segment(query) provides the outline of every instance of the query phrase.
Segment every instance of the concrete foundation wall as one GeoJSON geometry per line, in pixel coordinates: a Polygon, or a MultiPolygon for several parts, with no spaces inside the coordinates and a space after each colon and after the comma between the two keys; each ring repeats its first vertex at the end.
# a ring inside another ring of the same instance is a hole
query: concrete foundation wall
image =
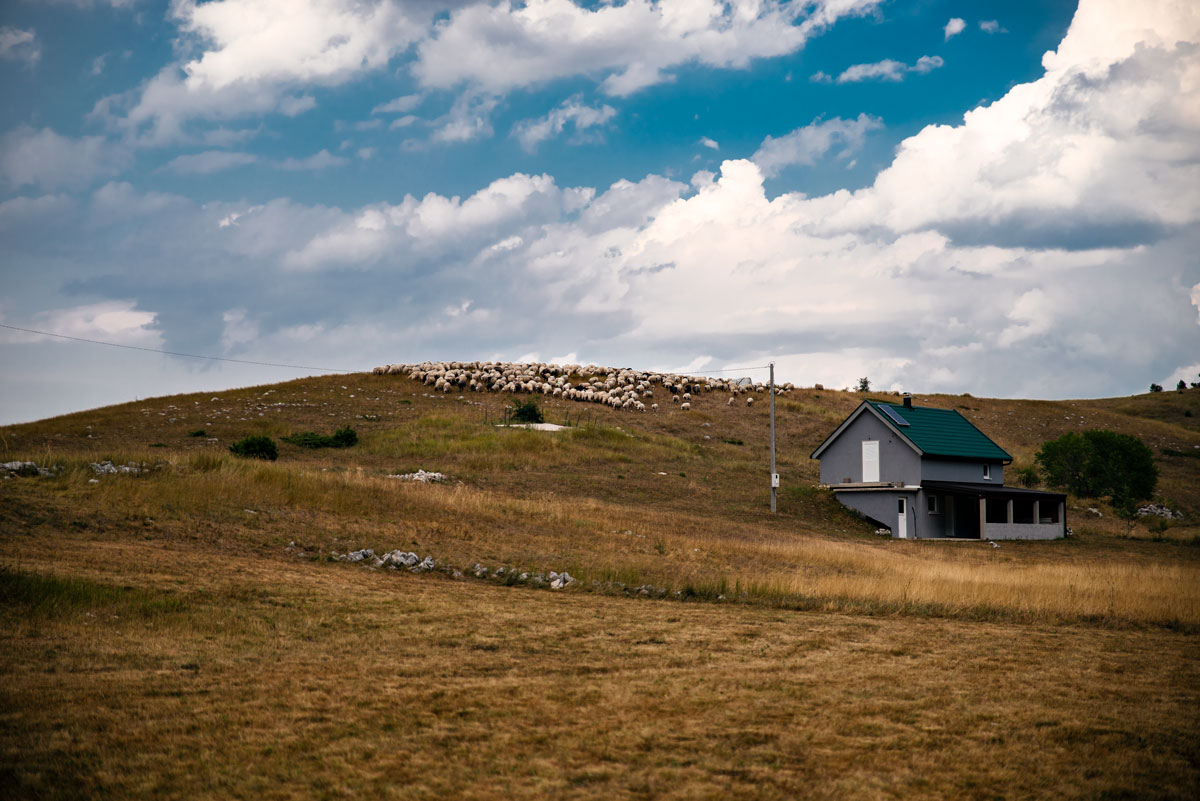
{"type": "Polygon", "coordinates": [[[853,491],[836,493],[837,499],[846,506],[874,521],[879,525],[892,530],[893,536],[897,536],[897,527],[899,522],[898,503],[899,498],[906,498],[906,520],[907,538],[912,539],[930,535],[922,532],[919,527],[923,522],[917,500],[918,493],[883,490],[875,491],[853,491]]]}
{"type": "Polygon", "coordinates": [[[1062,538],[1064,534],[1064,528],[1061,523],[1045,524],[997,524],[989,523],[984,525],[984,535],[986,539],[999,540],[1046,540],[1062,538]]]}

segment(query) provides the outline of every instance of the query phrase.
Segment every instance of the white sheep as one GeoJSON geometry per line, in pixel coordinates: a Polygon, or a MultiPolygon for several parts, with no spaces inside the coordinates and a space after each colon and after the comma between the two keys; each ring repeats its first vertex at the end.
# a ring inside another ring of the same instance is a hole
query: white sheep
{"type": "Polygon", "coordinates": [[[747,407],[751,407],[752,406],[754,402],[754,398],[753,397],[749,397],[746,399],[746,403],[747,407]]]}
{"type": "Polygon", "coordinates": [[[681,406],[681,410],[684,411],[690,411],[691,407],[690,403],[686,402],[684,402],[681,406]]]}

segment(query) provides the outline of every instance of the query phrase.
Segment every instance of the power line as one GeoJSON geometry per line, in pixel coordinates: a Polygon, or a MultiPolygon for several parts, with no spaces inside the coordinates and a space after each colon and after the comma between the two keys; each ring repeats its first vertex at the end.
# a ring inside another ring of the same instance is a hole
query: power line
{"type": "Polygon", "coordinates": [[[265,366],[335,373],[349,373],[357,371],[348,369],[306,366],[256,361],[169,351],[97,340],[59,334],[9,325],[0,323],[0,327],[23,332],[81,342],[160,354],[261,366],[265,366]]]}
{"type": "MultiPolygon", "coordinates": [[[[769,369],[769,365],[764,366],[759,366],[731,368],[716,370],[707,370],[701,369],[696,371],[696,373],[701,373],[706,375],[712,373],[737,372],[742,372],[754,370],[764,370],[769,369]]],[[[683,369],[676,371],[670,371],[671,374],[688,374],[683,369]]]]}

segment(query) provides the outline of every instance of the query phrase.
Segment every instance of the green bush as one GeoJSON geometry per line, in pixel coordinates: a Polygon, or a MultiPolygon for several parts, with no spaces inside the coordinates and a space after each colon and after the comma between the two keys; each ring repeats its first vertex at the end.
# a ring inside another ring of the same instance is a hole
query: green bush
{"type": "Polygon", "coordinates": [[[244,457],[265,459],[273,461],[278,458],[278,449],[274,440],[269,437],[255,435],[246,437],[231,444],[228,449],[235,455],[244,457]]]}
{"type": "Polygon", "coordinates": [[[195,438],[206,437],[207,433],[205,429],[196,429],[188,432],[187,436],[195,438]]]}
{"type": "Polygon", "coordinates": [[[529,399],[516,405],[513,410],[512,416],[512,420],[523,423],[540,423],[544,422],[544,417],[542,412],[536,401],[532,399],[529,399]]]}
{"type": "Polygon", "coordinates": [[[1100,429],[1092,429],[1081,433],[1069,432],[1054,440],[1044,443],[1035,459],[1043,468],[1046,480],[1050,485],[1064,488],[1080,497],[1110,497],[1114,507],[1125,513],[1131,513],[1135,502],[1152,497],[1157,481],[1158,473],[1151,450],[1136,436],[1100,429]]]}
{"type": "Polygon", "coordinates": [[[1021,485],[1028,488],[1036,487],[1041,479],[1036,466],[1027,466],[1016,470],[1016,478],[1021,485]]]}
{"type": "Polygon", "coordinates": [[[357,445],[358,439],[356,431],[351,426],[336,430],[332,435],[325,435],[312,432],[303,432],[281,438],[287,443],[311,449],[326,448],[345,448],[357,445]]]}

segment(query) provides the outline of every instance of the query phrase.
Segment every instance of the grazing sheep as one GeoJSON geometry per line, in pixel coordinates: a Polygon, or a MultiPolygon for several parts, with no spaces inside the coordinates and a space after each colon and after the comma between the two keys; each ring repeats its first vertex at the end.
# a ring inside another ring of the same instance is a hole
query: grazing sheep
{"type": "Polygon", "coordinates": [[[748,397],[746,400],[746,405],[749,407],[753,406],[754,401],[754,397],[748,397]]]}
{"type": "Polygon", "coordinates": [[[654,403],[651,405],[651,409],[653,413],[657,413],[659,407],[657,403],[654,403]]]}
{"type": "Polygon", "coordinates": [[[673,395],[672,399],[672,403],[678,404],[680,401],[680,396],[676,394],[677,395],[673,395]]]}
{"type": "Polygon", "coordinates": [[[735,398],[732,396],[728,399],[727,404],[727,406],[732,406],[734,402],[735,398]]]}
{"type": "Polygon", "coordinates": [[[684,411],[690,411],[691,407],[690,403],[686,402],[684,402],[681,406],[681,410],[684,411]]]}

